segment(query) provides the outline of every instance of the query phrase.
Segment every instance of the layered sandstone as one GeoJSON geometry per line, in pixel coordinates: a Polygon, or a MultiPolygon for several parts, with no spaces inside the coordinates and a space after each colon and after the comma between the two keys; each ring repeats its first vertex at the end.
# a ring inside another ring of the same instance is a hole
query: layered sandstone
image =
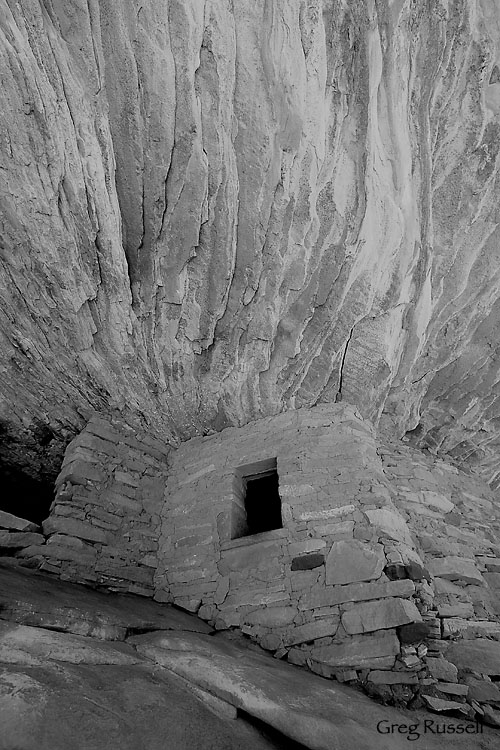
{"type": "Polygon", "coordinates": [[[496,478],[499,308],[498,196],[500,10],[495,0],[366,0],[357,3],[340,0],[163,0],[115,2],[111,0],[0,0],[0,194],[2,198],[0,266],[1,421],[8,438],[4,456],[28,471],[53,473],[64,444],[84,424],[89,408],[118,412],[140,427],[148,426],[166,439],[185,438],[296,407],[343,399],[356,405],[364,417],[448,455],[463,465],[478,463],[489,481],[496,478]]]}

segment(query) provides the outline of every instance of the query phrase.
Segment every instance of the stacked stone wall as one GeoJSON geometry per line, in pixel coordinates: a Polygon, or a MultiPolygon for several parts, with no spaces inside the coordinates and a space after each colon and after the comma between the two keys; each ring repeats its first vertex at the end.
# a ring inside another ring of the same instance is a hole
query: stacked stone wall
{"type": "MultiPolygon", "coordinates": [[[[500,676],[500,507],[496,493],[475,474],[468,475],[429,454],[405,446],[398,442],[379,447],[385,475],[393,491],[397,508],[411,530],[429,578],[420,587],[418,604],[425,627],[420,637],[417,630],[409,631],[402,649],[414,681],[410,693],[433,710],[471,712],[483,717],[487,722],[500,726],[500,691],[496,685],[500,676]]],[[[379,675],[377,685],[371,685],[371,692],[387,699],[393,691],[387,675],[379,675]]]]}
{"type": "Polygon", "coordinates": [[[458,711],[470,718],[481,715],[492,723],[500,693],[492,679],[500,670],[500,638],[498,585],[500,513],[495,497],[481,480],[398,442],[381,445],[369,425],[349,405],[326,405],[290,412],[184,443],[173,455],[162,515],[158,570],[155,575],[155,598],[195,611],[217,629],[238,628],[275,655],[327,677],[361,684],[370,694],[397,705],[427,706],[436,711],[458,711]],[[233,512],[241,513],[236,486],[243,467],[249,468],[276,458],[284,528],[234,539],[233,512]],[[472,676],[462,662],[478,644],[491,664],[472,676]]]}
{"type": "Polygon", "coordinates": [[[19,551],[17,555],[30,563],[65,579],[106,587],[110,589],[149,596],[153,596],[153,578],[157,565],[159,513],[162,504],[167,476],[169,448],[160,442],[122,423],[95,416],[67,448],[61,472],[56,480],[56,493],[49,518],[42,524],[46,543],[32,544],[19,551]]]}
{"type": "Polygon", "coordinates": [[[396,628],[422,620],[415,602],[423,568],[407,525],[395,507],[379,455],[373,429],[350,407],[335,404],[293,411],[184,443],[173,456],[163,511],[155,599],[173,602],[197,613],[218,628],[238,627],[264,647],[322,674],[358,678],[355,669],[390,669],[401,651],[396,628]],[[237,478],[242,466],[251,466],[276,457],[284,528],[235,539],[231,537],[237,478]],[[412,571],[414,580],[390,580],[385,571],[400,560],[412,571]]]}
{"type": "Polygon", "coordinates": [[[150,596],[197,613],[217,629],[237,628],[278,657],[327,677],[356,683],[385,702],[456,712],[500,724],[500,508],[495,494],[478,478],[399,442],[380,442],[372,429],[350,405],[334,404],[292,411],[185,443],[174,451],[121,423],[94,417],[68,448],[49,519],[42,525],[45,537],[6,514],[0,520],[7,550],[21,534],[29,546],[15,552],[26,561],[67,579],[150,596]],[[241,477],[277,462],[283,527],[241,537],[242,492],[241,477]]]}

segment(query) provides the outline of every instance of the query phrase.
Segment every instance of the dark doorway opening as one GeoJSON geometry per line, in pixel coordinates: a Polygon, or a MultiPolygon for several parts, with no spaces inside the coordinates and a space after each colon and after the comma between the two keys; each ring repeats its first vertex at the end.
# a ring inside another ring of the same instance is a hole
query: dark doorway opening
{"type": "Polygon", "coordinates": [[[40,525],[48,517],[55,492],[54,483],[60,469],[65,445],[45,423],[33,423],[29,430],[15,428],[0,419],[0,510],[40,525]]]}
{"type": "Polygon", "coordinates": [[[49,515],[49,510],[54,497],[54,482],[38,480],[20,471],[17,471],[11,467],[0,467],[0,480],[2,488],[0,503],[0,510],[40,525],[49,515]]]}
{"type": "Polygon", "coordinates": [[[251,536],[283,527],[281,511],[281,499],[279,493],[279,482],[276,458],[270,458],[240,467],[235,471],[233,486],[233,498],[231,514],[231,539],[238,539],[244,537],[251,536]]]}
{"type": "Polygon", "coordinates": [[[245,493],[245,507],[247,522],[247,535],[252,535],[275,529],[282,528],[281,501],[278,490],[279,486],[278,474],[276,469],[272,469],[261,474],[244,477],[245,493]]]}

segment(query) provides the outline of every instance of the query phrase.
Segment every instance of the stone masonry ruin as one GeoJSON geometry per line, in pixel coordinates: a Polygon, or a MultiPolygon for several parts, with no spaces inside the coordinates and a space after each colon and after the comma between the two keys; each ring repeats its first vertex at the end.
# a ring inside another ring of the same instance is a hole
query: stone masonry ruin
{"type": "Polygon", "coordinates": [[[0,531],[4,544],[27,564],[72,581],[155,598],[197,614],[218,630],[236,629],[278,657],[327,677],[363,686],[368,693],[388,703],[459,711],[470,718],[486,714],[500,704],[498,643],[500,636],[500,511],[489,487],[478,478],[401,443],[381,440],[353,407],[341,403],[291,411],[180,444],[175,450],[117,421],[95,416],[68,447],[51,512],[42,529],[0,531]],[[251,504],[260,502],[251,482],[263,483],[264,499],[253,521],[251,504]]]}

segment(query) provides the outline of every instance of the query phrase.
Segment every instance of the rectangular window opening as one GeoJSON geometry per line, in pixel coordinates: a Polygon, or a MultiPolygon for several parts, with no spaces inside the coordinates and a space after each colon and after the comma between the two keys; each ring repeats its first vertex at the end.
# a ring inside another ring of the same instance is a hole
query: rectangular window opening
{"type": "Polygon", "coordinates": [[[236,539],[282,528],[281,501],[279,494],[279,482],[276,457],[241,467],[236,472],[234,486],[234,497],[232,517],[232,538],[236,539]]]}

